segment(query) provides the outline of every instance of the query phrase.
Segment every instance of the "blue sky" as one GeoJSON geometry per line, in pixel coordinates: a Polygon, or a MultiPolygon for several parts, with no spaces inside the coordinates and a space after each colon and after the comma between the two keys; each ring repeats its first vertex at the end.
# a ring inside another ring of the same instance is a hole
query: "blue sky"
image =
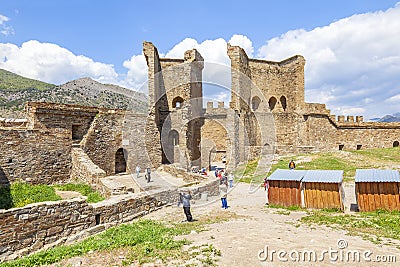
{"type": "MultiPolygon", "coordinates": [[[[279,61],[296,54],[302,54],[306,59],[306,101],[325,103],[334,114],[361,115],[368,117],[380,116],[400,111],[398,104],[400,99],[400,4],[396,6],[397,1],[380,0],[294,1],[285,0],[277,1],[124,1],[119,0],[109,1],[0,0],[0,67],[31,78],[58,84],[82,77],[90,77],[99,81],[119,84],[131,88],[145,91],[146,67],[141,53],[143,40],[152,41],[165,56],[182,58],[185,50],[196,47],[207,61],[230,65],[226,55],[226,41],[244,47],[249,56],[279,61]]],[[[214,99],[229,101],[228,93],[209,90],[208,94],[214,99]]]]}

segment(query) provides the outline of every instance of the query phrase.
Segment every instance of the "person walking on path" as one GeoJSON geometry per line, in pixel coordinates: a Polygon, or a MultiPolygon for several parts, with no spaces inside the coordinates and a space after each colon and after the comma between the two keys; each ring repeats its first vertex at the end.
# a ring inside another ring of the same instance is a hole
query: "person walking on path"
{"type": "Polygon", "coordinates": [[[140,166],[136,166],[137,179],[138,177],[139,179],[140,172],[141,168],[140,170],[140,166]]]}
{"type": "Polygon", "coordinates": [[[266,196],[266,205],[269,205],[269,198],[268,194],[269,188],[269,182],[266,177],[264,180],[264,185],[266,196]]]}
{"type": "Polygon", "coordinates": [[[151,169],[150,168],[146,168],[146,173],[145,178],[147,179],[147,183],[149,183],[151,179],[151,169]]]}
{"type": "Polygon", "coordinates": [[[220,182],[219,191],[220,189],[220,195],[222,206],[222,208],[226,209],[228,208],[227,199],[228,186],[227,179],[222,179],[220,182]]]}
{"type": "Polygon", "coordinates": [[[289,168],[290,170],[294,170],[296,166],[293,160],[292,159],[289,163],[289,168]]]}
{"type": "Polygon", "coordinates": [[[229,185],[230,189],[231,188],[233,187],[234,177],[233,173],[231,171],[228,177],[229,185]]]}
{"type": "Polygon", "coordinates": [[[191,192],[189,191],[186,192],[180,192],[180,199],[178,205],[178,207],[181,203],[183,206],[184,213],[188,222],[192,222],[193,220],[190,209],[190,200],[192,199],[191,192]]]}

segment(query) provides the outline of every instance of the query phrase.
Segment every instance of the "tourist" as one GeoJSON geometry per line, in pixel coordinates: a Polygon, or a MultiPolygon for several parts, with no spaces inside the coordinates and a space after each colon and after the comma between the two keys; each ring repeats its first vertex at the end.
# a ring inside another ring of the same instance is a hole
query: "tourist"
{"type": "Polygon", "coordinates": [[[269,182],[266,177],[264,180],[264,186],[266,193],[265,191],[266,195],[266,205],[269,205],[269,198],[268,194],[269,188],[269,182]]]}
{"type": "Polygon", "coordinates": [[[136,166],[137,179],[138,177],[139,179],[140,170],[141,170],[140,166],[136,166]]]}
{"type": "Polygon", "coordinates": [[[151,168],[146,168],[146,172],[145,177],[147,179],[147,183],[149,183],[151,178],[151,168]]]}
{"type": "Polygon", "coordinates": [[[192,222],[193,220],[190,209],[190,200],[192,199],[191,192],[189,191],[186,192],[180,192],[180,199],[178,205],[178,207],[181,203],[183,206],[184,213],[188,222],[192,222]]]}
{"type": "Polygon", "coordinates": [[[220,192],[220,196],[222,205],[222,208],[226,209],[228,208],[227,199],[228,184],[226,179],[221,179],[219,188],[220,192]]]}
{"type": "Polygon", "coordinates": [[[233,173],[231,171],[228,177],[229,185],[230,189],[231,188],[233,187],[234,177],[233,173]]]}
{"type": "Polygon", "coordinates": [[[289,168],[290,170],[294,170],[296,166],[293,160],[292,159],[289,163],[289,168]]]}

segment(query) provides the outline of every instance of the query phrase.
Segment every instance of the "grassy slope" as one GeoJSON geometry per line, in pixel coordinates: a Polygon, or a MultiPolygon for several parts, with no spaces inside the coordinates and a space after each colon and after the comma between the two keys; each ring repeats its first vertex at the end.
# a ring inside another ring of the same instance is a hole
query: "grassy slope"
{"type": "Polygon", "coordinates": [[[324,152],[283,157],[279,157],[275,163],[273,164],[269,173],[264,175],[254,176],[255,171],[258,163],[258,159],[247,162],[247,164],[241,165],[235,172],[235,177],[243,182],[261,183],[264,177],[268,176],[277,169],[287,169],[289,161],[292,159],[296,162],[296,169],[303,170],[344,170],[344,181],[349,181],[354,179],[356,169],[376,168],[387,169],[400,169],[400,147],[390,148],[363,150],[328,152],[324,152]]]}
{"type": "Polygon", "coordinates": [[[55,85],[35,80],[27,78],[21,76],[5,70],[1,69],[0,70],[0,90],[3,91],[21,91],[31,89],[36,89],[41,91],[45,91],[51,89],[55,87],[55,85]]]}

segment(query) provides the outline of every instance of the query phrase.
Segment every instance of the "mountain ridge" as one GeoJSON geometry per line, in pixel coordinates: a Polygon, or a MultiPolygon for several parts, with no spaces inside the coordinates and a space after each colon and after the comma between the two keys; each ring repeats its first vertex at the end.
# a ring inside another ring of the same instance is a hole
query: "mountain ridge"
{"type": "Polygon", "coordinates": [[[117,85],[109,84],[103,84],[87,77],[74,80],[65,83],[61,85],[55,85],[24,77],[8,71],[0,69],[0,117],[11,118],[22,118],[25,116],[23,109],[26,102],[31,101],[48,102],[70,104],[74,104],[107,108],[129,109],[137,113],[147,113],[147,96],[143,93],[128,89],[117,85]]]}

